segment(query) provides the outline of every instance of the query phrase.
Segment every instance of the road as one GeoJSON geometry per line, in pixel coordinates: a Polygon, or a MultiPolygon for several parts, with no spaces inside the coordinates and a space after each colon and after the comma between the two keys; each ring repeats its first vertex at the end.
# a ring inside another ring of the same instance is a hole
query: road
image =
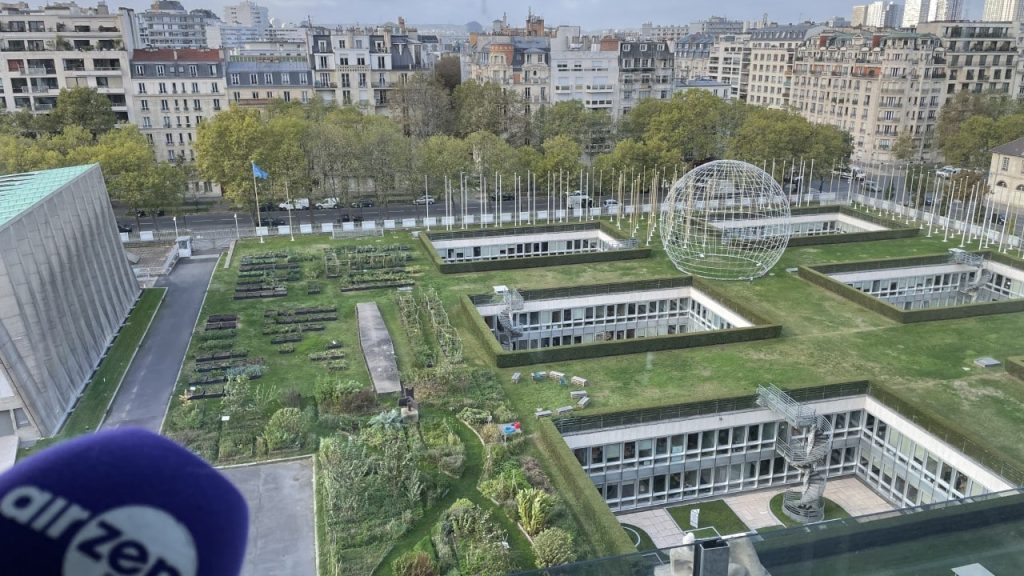
{"type": "Polygon", "coordinates": [[[109,414],[103,424],[103,429],[135,426],[158,432],[176,381],[210,278],[217,263],[216,259],[193,259],[182,259],[169,276],[161,277],[156,286],[167,286],[166,296],[152,324],[125,376],[115,398],[109,414]]]}

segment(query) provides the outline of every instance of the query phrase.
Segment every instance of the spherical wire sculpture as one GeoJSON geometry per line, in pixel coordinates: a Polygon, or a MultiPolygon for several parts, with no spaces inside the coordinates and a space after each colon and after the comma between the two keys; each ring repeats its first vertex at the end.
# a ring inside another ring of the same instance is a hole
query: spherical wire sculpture
{"type": "Polygon", "coordinates": [[[787,197],[779,184],[765,171],[748,163],[732,160],[719,160],[702,165],[687,173],[674,183],[666,199],[667,208],[661,214],[661,236],[666,253],[678,270],[703,278],[725,280],[750,280],[764,275],[778,262],[788,243],[791,233],[790,210],[787,197]]]}

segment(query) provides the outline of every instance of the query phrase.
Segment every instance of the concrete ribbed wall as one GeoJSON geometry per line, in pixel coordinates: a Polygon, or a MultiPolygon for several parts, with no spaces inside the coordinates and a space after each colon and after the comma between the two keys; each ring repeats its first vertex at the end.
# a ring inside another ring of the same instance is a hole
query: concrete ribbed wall
{"type": "Polygon", "coordinates": [[[94,166],[34,206],[0,227],[0,358],[7,368],[17,392],[42,436],[56,432],[141,291],[122,250],[100,167],[94,166]]]}

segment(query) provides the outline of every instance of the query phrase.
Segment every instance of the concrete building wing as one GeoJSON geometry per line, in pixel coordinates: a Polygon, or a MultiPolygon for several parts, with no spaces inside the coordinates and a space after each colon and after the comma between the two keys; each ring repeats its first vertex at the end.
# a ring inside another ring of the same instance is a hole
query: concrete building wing
{"type": "Polygon", "coordinates": [[[56,433],[110,344],[140,292],[117,235],[116,224],[98,164],[4,176],[0,177],[0,257],[0,382],[0,436],[14,433],[26,440],[56,433]]]}

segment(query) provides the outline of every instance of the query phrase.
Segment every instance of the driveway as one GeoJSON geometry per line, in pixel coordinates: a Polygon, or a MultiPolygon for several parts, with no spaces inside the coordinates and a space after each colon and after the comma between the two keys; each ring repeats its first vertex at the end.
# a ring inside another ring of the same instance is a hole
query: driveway
{"type": "Polygon", "coordinates": [[[159,432],[169,399],[173,392],[179,371],[212,274],[218,262],[216,258],[205,257],[198,259],[181,259],[170,275],[162,277],[155,285],[167,288],[165,298],[124,379],[102,428],[106,429],[133,426],[159,432]]]}
{"type": "Polygon", "coordinates": [[[313,466],[311,457],[299,460],[235,467],[220,470],[241,492],[249,506],[250,520],[248,545],[241,576],[316,576],[315,547],[315,525],[313,501],[313,466]]]}

